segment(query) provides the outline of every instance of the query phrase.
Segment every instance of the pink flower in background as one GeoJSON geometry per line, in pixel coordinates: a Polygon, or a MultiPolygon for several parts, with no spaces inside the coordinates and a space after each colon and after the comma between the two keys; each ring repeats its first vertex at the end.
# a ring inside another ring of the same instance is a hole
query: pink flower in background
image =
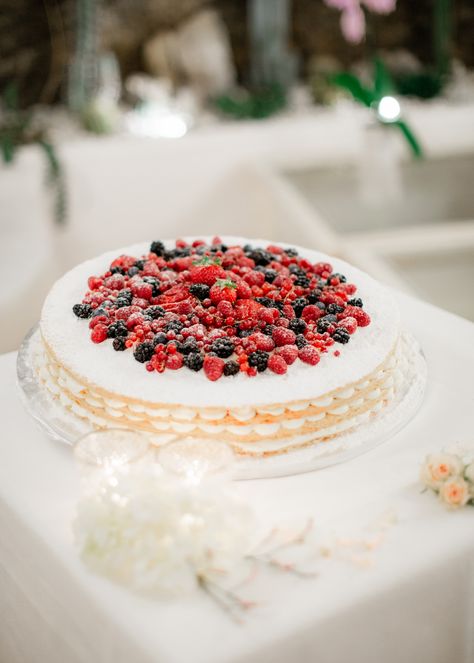
{"type": "Polygon", "coordinates": [[[332,7],[341,11],[340,23],[342,33],[347,41],[356,44],[361,42],[365,35],[365,16],[361,5],[365,6],[366,9],[379,14],[387,14],[393,11],[396,5],[396,0],[324,0],[327,6],[332,7]]]}

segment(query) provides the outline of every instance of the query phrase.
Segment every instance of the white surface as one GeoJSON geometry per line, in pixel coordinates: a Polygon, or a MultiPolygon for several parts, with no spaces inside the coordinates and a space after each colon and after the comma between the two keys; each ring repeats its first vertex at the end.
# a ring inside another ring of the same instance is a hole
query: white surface
{"type": "Polygon", "coordinates": [[[71,540],[70,523],[79,486],[69,449],[47,440],[24,413],[14,388],[15,355],[0,358],[0,394],[2,414],[0,453],[0,660],[10,663],[157,663],[290,663],[340,663],[345,660],[360,663],[472,663],[474,656],[474,544],[473,509],[452,513],[445,511],[430,494],[421,495],[417,479],[419,466],[426,453],[453,442],[472,439],[474,325],[422,303],[402,297],[402,315],[421,342],[427,358],[430,376],[426,401],[415,419],[389,442],[346,464],[291,478],[247,482],[239,486],[244,496],[249,498],[269,525],[314,516],[316,528],[332,527],[343,533],[345,526],[363,525],[390,506],[401,516],[371,569],[334,565],[322,566],[320,578],[310,581],[270,574],[259,580],[261,605],[249,614],[243,626],[234,624],[201,594],[174,602],[153,602],[132,595],[87,572],[78,559],[71,540]]]}
{"type": "MultiPolygon", "coordinates": [[[[299,254],[312,262],[330,262],[335,272],[345,274],[348,282],[357,285],[355,296],[362,297],[365,311],[371,316],[371,325],[356,330],[349,344],[339,347],[340,357],[334,357],[332,351],[321,355],[321,362],[314,367],[297,360],[284,376],[278,376],[268,371],[250,379],[242,373],[231,379],[210,382],[202,372],[167,371],[162,374],[151,374],[134,359],[132,352],[116,353],[110,343],[95,344],[90,341],[90,332],[87,321],[77,319],[71,311],[73,304],[81,302],[87,291],[87,277],[105,273],[113,260],[123,254],[141,257],[149,251],[150,242],[114,250],[78,266],[61,278],[53,287],[47,298],[41,314],[40,328],[44,339],[60,363],[82,382],[99,388],[116,395],[154,403],[206,407],[231,407],[279,404],[290,401],[312,399],[360,380],[371,373],[386,360],[400,333],[399,312],[389,292],[366,274],[344,262],[329,256],[296,246],[299,254]]],[[[230,237],[222,236],[227,245],[243,245],[248,241],[241,237],[230,237]]],[[[265,248],[270,242],[256,239],[253,245],[265,248]]]]}

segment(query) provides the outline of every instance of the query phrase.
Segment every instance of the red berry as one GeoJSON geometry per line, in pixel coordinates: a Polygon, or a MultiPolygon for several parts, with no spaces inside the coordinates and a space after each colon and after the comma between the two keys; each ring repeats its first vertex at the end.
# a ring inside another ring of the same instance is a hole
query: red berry
{"type": "Polygon", "coordinates": [[[166,361],[166,367],[173,370],[176,370],[182,367],[183,363],[183,355],[179,353],[177,353],[169,355],[166,361]]]}
{"type": "Polygon", "coordinates": [[[103,324],[97,324],[93,329],[91,333],[91,340],[95,343],[100,343],[107,339],[107,327],[103,324]]]}
{"type": "Polygon", "coordinates": [[[88,280],[88,286],[90,290],[96,290],[103,284],[103,280],[102,279],[97,277],[91,276],[88,280]]]}
{"type": "Polygon", "coordinates": [[[226,300],[221,300],[217,305],[217,310],[223,317],[227,317],[232,316],[234,311],[231,302],[226,300]]]}
{"type": "Polygon", "coordinates": [[[247,299],[251,297],[252,293],[250,286],[243,280],[242,280],[238,282],[237,287],[237,294],[238,298],[243,299],[247,299]]]}
{"type": "Polygon", "coordinates": [[[305,322],[311,321],[316,321],[325,314],[318,306],[314,305],[308,305],[304,307],[301,316],[305,322]]]}
{"type": "Polygon", "coordinates": [[[320,360],[320,356],[318,351],[313,346],[308,344],[299,350],[299,357],[302,361],[311,365],[316,365],[320,360]]]}
{"type": "Polygon", "coordinates": [[[294,332],[284,327],[276,327],[272,333],[272,337],[274,341],[277,346],[291,345],[295,344],[296,336],[294,332]]]}
{"type": "Polygon", "coordinates": [[[215,283],[210,290],[210,299],[214,304],[218,304],[223,301],[234,303],[237,298],[237,286],[232,280],[228,279],[218,279],[215,283]]]}
{"type": "Polygon", "coordinates": [[[362,308],[355,306],[348,305],[346,308],[342,314],[341,314],[343,319],[349,317],[355,318],[359,327],[364,327],[369,325],[371,321],[370,317],[362,308]]]}
{"type": "Polygon", "coordinates": [[[144,319],[141,313],[132,313],[126,322],[126,325],[128,329],[132,329],[133,328],[137,325],[144,323],[144,319]]]}
{"type": "Polygon", "coordinates": [[[298,348],[294,345],[285,345],[277,348],[276,353],[284,359],[287,365],[290,365],[294,363],[298,356],[298,348]]]}
{"type": "Polygon", "coordinates": [[[152,297],[153,289],[149,283],[141,282],[132,285],[132,291],[135,296],[136,297],[141,299],[148,300],[152,297]]]}
{"type": "Polygon", "coordinates": [[[269,357],[268,363],[268,368],[273,372],[280,375],[285,374],[287,370],[287,364],[282,356],[276,355],[278,354],[274,354],[269,357]]]}
{"type": "Polygon", "coordinates": [[[357,320],[353,317],[348,317],[344,318],[338,322],[337,326],[340,327],[344,328],[349,334],[353,334],[357,329],[358,325],[357,320]]]}
{"type": "Polygon", "coordinates": [[[226,274],[223,268],[217,263],[212,261],[208,262],[212,259],[207,258],[207,263],[204,257],[201,262],[202,264],[194,265],[190,272],[190,278],[193,283],[203,283],[211,287],[219,278],[225,278],[226,274]]]}
{"type": "Polygon", "coordinates": [[[275,346],[275,344],[271,337],[259,332],[251,335],[249,338],[255,345],[257,349],[268,352],[272,350],[275,346]]]}
{"type": "Polygon", "coordinates": [[[210,355],[206,355],[204,359],[203,367],[205,373],[209,380],[214,381],[218,380],[222,376],[225,364],[224,360],[216,356],[210,355]]]}

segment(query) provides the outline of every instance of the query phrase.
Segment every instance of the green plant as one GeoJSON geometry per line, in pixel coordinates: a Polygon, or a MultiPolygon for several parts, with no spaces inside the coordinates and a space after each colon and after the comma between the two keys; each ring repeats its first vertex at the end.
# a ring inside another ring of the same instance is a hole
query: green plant
{"type": "Polygon", "coordinates": [[[47,172],[47,183],[52,189],[54,196],[54,218],[57,223],[64,223],[66,216],[66,190],[63,170],[54,147],[45,130],[34,125],[34,113],[30,110],[20,110],[18,103],[18,92],[15,85],[11,84],[5,88],[1,101],[0,114],[0,152],[5,164],[12,164],[19,149],[24,145],[37,144],[45,157],[47,172]]]}
{"type": "Polygon", "coordinates": [[[384,119],[377,113],[380,102],[384,97],[391,96],[396,92],[395,85],[388,70],[380,58],[374,58],[374,65],[373,84],[370,86],[364,85],[356,75],[350,72],[341,72],[329,76],[329,80],[335,85],[345,90],[357,101],[363,105],[374,110],[375,117],[382,123],[390,127],[394,127],[401,131],[409,146],[415,158],[422,158],[422,149],[415,135],[407,123],[403,120],[397,117],[393,119],[384,119]]]}

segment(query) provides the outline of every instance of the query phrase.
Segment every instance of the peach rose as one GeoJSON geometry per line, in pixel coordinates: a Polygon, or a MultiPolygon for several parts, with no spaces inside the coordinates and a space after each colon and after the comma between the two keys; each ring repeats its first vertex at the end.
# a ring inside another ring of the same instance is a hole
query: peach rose
{"type": "Polygon", "coordinates": [[[458,477],[453,477],[444,482],[441,487],[439,492],[441,500],[449,506],[453,508],[458,508],[463,506],[470,500],[469,485],[464,479],[458,477]]]}
{"type": "Polygon", "coordinates": [[[452,477],[457,477],[461,475],[463,468],[463,464],[461,460],[458,456],[445,453],[440,454],[432,454],[427,457],[421,469],[420,478],[424,485],[437,490],[441,487],[443,483],[452,477]]]}

